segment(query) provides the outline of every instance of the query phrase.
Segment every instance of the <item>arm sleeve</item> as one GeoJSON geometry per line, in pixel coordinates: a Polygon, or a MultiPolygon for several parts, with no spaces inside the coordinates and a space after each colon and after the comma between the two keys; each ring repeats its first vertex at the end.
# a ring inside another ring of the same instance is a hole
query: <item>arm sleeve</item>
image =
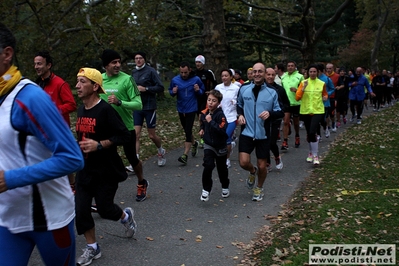
{"type": "MultiPolygon", "coordinates": [[[[49,97],[46,97],[45,92],[36,86],[27,85],[30,86],[25,88],[17,96],[11,112],[11,123],[15,129],[24,133],[31,137],[35,137],[53,154],[48,158],[36,164],[16,169],[10,170],[5,172],[5,181],[9,189],[40,183],[63,176],[81,170],[84,165],[83,157],[79,147],[74,137],[64,121],[60,113],[49,97]]],[[[34,150],[28,151],[34,155],[34,150]]]]}
{"type": "Polygon", "coordinates": [[[64,82],[60,89],[60,96],[62,103],[59,107],[62,114],[68,114],[76,110],[76,103],[71,91],[69,84],[66,82],[64,82]]]}
{"type": "Polygon", "coordinates": [[[168,90],[170,95],[173,97],[177,95],[177,93],[173,93],[173,87],[174,87],[178,84],[175,84],[174,79],[172,79],[169,86],[168,90]]]}
{"type": "Polygon", "coordinates": [[[276,93],[273,99],[273,109],[270,113],[270,119],[273,120],[278,119],[284,117],[284,113],[280,106],[278,102],[278,97],[277,93],[276,93]]]}
{"type": "Polygon", "coordinates": [[[299,101],[302,97],[304,93],[302,90],[304,86],[303,82],[301,82],[296,92],[296,100],[299,101]]]}
{"type": "Polygon", "coordinates": [[[200,89],[201,90],[194,92],[198,95],[201,95],[205,93],[205,87],[202,81],[197,77],[196,85],[197,84],[198,84],[200,89]]]}
{"type": "Polygon", "coordinates": [[[128,95],[129,101],[122,101],[122,106],[127,109],[130,110],[134,111],[135,110],[141,110],[142,108],[142,103],[140,95],[140,93],[135,82],[133,78],[129,78],[125,85],[127,88],[126,90],[128,95]]]}
{"type": "Polygon", "coordinates": [[[325,96],[328,98],[329,95],[326,88],[326,84],[324,84],[322,94],[323,98],[325,96]]]}
{"type": "Polygon", "coordinates": [[[327,91],[329,96],[331,95],[335,92],[335,88],[331,79],[329,78],[328,77],[327,87],[327,91]]]}
{"type": "Polygon", "coordinates": [[[151,68],[151,79],[153,84],[150,86],[148,86],[148,92],[152,93],[154,94],[159,93],[164,91],[164,86],[156,70],[151,68]]]}
{"type": "Polygon", "coordinates": [[[110,138],[109,139],[113,144],[117,146],[122,145],[129,142],[130,140],[130,133],[129,131],[123,122],[122,118],[120,116],[116,110],[112,107],[110,107],[107,113],[109,118],[107,119],[112,123],[111,126],[114,130],[114,135],[110,138]]]}

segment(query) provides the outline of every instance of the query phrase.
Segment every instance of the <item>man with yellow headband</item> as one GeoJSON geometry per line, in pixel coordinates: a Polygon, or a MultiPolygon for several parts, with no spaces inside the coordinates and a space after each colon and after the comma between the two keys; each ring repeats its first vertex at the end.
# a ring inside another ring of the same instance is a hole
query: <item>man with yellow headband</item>
{"type": "Polygon", "coordinates": [[[91,213],[91,204],[94,197],[98,213],[102,218],[116,221],[120,220],[125,229],[125,237],[132,238],[136,231],[136,225],[133,208],[128,207],[123,210],[113,202],[118,186],[118,182],[126,180],[127,176],[123,162],[118,153],[117,146],[130,142],[130,133],[117,111],[107,102],[100,98],[99,94],[104,93],[102,75],[98,70],[91,68],[81,68],[77,75],[76,93],[83,103],[78,109],[76,127],[79,145],[84,155],[85,161],[85,167],[76,174],[76,228],[79,235],[84,234],[87,244],[82,255],[77,260],[77,265],[89,265],[93,260],[101,257],[100,248],[96,241],[94,220],[91,213]]]}
{"type": "Polygon", "coordinates": [[[38,86],[30,80],[23,78],[17,67],[12,64],[16,45],[16,40],[12,33],[4,24],[0,23],[0,126],[1,130],[0,139],[0,264],[4,266],[19,265],[27,265],[33,248],[37,246],[45,265],[75,265],[75,248],[74,221],[75,214],[74,205],[74,196],[70,188],[67,175],[83,168],[84,161],[80,150],[70,130],[67,126],[57,108],[46,93],[38,86]]]}

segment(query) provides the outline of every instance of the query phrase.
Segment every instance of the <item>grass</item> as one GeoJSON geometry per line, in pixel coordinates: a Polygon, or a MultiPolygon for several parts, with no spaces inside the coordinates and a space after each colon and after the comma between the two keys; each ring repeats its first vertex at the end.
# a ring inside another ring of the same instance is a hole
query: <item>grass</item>
{"type": "Polygon", "coordinates": [[[278,216],[264,217],[271,222],[271,227],[267,226],[259,233],[259,237],[246,251],[248,265],[307,265],[309,244],[399,244],[399,215],[398,211],[399,193],[399,155],[397,147],[399,140],[399,103],[393,107],[387,109],[364,120],[362,125],[356,125],[350,128],[335,141],[328,154],[323,160],[320,168],[314,170],[311,175],[296,192],[278,216]]]}

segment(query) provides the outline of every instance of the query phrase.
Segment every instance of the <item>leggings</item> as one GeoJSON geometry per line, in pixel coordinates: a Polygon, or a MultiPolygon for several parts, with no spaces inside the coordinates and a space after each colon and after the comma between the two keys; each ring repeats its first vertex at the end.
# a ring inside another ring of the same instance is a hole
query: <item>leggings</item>
{"type": "Polygon", "coordinates": [[[357,119],[361,119],[361,117],[363,110],[364,100],[358,101],[354,100],[350,100],[350,107],[352,115],[353,116],[355,116],[355,107],[356,105],[357,119]]]}
{"type": "Polygon", "coordinates": [[[35,246],[37,246],[43,261],[45,265],[64,266],[72,266],[76,265],[75,258],[75,248],[74,221],[73,219],[69,224],[59,229],[48,231],[38,232],[40,231],[32,231],[13,234],[6,227],[0,227],[0,264],[3,266],[24,266],[28,265],[29,258],[35,246]]]}
{"type": "Polygon", "coordinates": [[[304,123],[306,129],[307,135],[307,142],[317,142],[317,130],[319,127],[320,122],[324,119],[325,115],[326,114],[316,114],[312,115],[301,115],[301,119],[304,123]]]}
{"type": "Polygon", "coordinates": [[[179,116],[181,124],[185,133],[185,142],[192,142],[193,140],[193,136],[192,131],[196,115],[196,112],[191,112],[193,113],[179,113],[179,116]]]}

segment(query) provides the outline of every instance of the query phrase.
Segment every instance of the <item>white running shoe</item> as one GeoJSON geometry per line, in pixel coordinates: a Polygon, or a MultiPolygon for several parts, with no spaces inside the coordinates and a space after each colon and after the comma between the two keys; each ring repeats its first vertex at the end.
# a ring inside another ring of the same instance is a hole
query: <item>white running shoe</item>
{"type": "Polygon", "coordinates": [[[164,166],[166,163],[166,158],[164,157],[166,153],[165,149],[162,149],[161,153],[158,153],[158,166],[164,166]]]}
{"type": "Polygon", "coordinates": [[[276,169],[279,170],[283,169],[283,163],[281,157],[281,156],[277,158],[276,161],[276,169]]]}
{"type": "Polygon", "coordinates": [[[202,192],[201,198],[200,196],[201,201],[206,202],[209,200],[209,192],[203,189],[202,192]]]}
{"type": "Polygon", "coordinates": [[[221,194],[223,198],[225,198],[229,197],[230,193],[229,188],[222,188],[222,194],[221,194]]]}
{"type": "Polygon", "coordinates": [[[230,168],[231,167],[231,163],[229,158],[228,160],[227,158],[226,163],[227,168],[230,168]]]}

